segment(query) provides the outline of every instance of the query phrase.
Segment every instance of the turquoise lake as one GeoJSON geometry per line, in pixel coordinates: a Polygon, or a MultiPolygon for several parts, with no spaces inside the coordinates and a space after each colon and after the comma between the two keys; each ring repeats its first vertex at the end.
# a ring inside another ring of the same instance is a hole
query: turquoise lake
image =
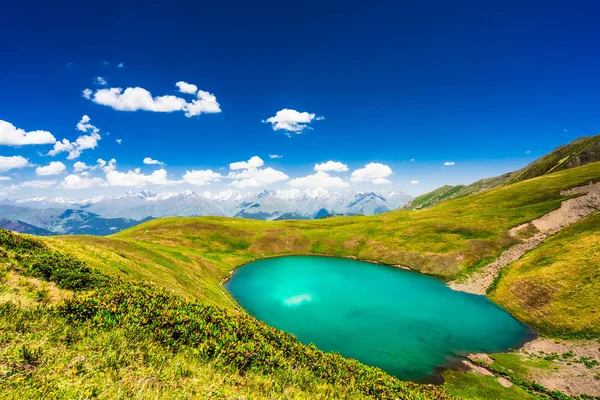
{"type": "Polygon", "coordinates": [[[476,352],[497,352],[519,347],[536,335],[533,331],[484,297],[451,290],[440,280],[413,272],[347,259],[306,256],[291,256],[261,260],[238,268],[226,284],[226,288],[250,314],[270,325],[293,334],[303,343],[313,343],[321,350],[338,352],[343,355],[380,368],[402,379],[419,381],[432,379],[437,369],[458,359],[460,355],[476,352]]]}

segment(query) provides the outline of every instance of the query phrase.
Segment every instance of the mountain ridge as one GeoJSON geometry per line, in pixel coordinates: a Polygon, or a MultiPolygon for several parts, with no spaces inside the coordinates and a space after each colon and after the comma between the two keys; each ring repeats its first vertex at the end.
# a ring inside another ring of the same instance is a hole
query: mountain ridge
{"type": "Polygon", "coordinates": [[[324,189],[301,191],[297,189],[282,191],[266,190],[256,193],[243,193],[232,190],[228,190],[216,193],[199,193],[191,191],[157,193],[146,190],[137,193],[129,192],[123,195],[110,197],[104,196],[75,200],[62,197],[39,197],[28,199],[11,200],[7,199],[0,202],[0,216],[12,220],[19,219],[34,226],[59,234],[106,234],[115,233],[138,222],[151,218],[178,216],[223,216],[264,220],[305,219],[314,219],[321,215],[372,215],[393,210],[413,198],[402,192],[377,193],[373,192],[330,192],[324,189]],[[61,213],[71,209],[82,220],[93,220],[95,226],[113,224],[102,229],[92,229],[78,228],[71,224],[71,228],[67,229],[60,217],[61,213]],[[105,230],[112,227],[117,228],[110,231],[105,230]]]}
{"type": "Polygon", "coordinates": [[[463,197],[495,188],[552,173],[589,164],[600,160],[600,134],[598,135],[581,137],[559,147],[537,159],[521,169],[494,177],[482,179],[468,185],[445,185],[430,192],[417,197],[403,205],[402,209],[416,210],[430,207],[442,201],[463,197]]]}

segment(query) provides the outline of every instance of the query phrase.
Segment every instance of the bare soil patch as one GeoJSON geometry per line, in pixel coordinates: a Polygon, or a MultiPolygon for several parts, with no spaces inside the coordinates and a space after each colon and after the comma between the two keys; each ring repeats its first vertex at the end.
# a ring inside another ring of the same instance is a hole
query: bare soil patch
{"type": "Polygon", "coordinates": [[[538,233],[531,237],[524,239],[518,244],[511,247],[505,251],[494,261],[464,280],[448,282],[449,287],[455,290],[476,294],[484,295],[493,282],[501,269],[522,257],[525,253],[541,244],[545,239],[566,227],[582,219],[600,208],[600,182],[578,187],[562,192],[561,195],[580,195],[579,197],[571,198],[562,202],[559,208],[532,221],[509,230],[509,235],[516,238],[520,237],[523,231],[530,230],[532,225],[537,229],[538,233]]]}

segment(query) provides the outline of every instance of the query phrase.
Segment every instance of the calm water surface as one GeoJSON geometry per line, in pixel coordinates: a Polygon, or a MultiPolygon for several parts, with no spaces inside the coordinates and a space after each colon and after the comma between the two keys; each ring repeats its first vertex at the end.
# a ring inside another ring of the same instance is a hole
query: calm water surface
{"type": "Polygon", "coordinates": [[[291,256],[257,261],[237,269],[226,287],[249,313],[271,325],[295,335],[304,343],[314,343],[320,350],[335,351],[369,365],[377,366],[402,379],[419,380],[430,377],[435,368],[455,360],[457,355],[475,352],[496,352],[518,347],[535,335],[531,329],[517,321],[506,312],[483,297],[451,290],[440,280],[417,273],[346,259],[305,256],[291,256]]]}

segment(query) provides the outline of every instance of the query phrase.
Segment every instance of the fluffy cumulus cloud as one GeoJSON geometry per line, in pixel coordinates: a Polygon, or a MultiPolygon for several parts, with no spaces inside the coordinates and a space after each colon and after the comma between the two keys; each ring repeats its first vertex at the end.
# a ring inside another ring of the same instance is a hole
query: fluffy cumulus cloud
{"type": "Polygon", "coordinates": [[[254,156],[248,161],[235,162],[230,164],[230,169],[233,171],[227,177],[233,180],[230,185],[237,188],[246,188],[267,186],[274,183],[284,181],[290,178],[285,173],[276,170],[270,167],[264,168],[260,168],[264,165],[264,161],[258,156],[254,156]]]}
{"type": "Polygon", "coordinates": [[[6,181],[10,181],[11,179],[10,177],[6,176],[0,176],[0,182],[6,181]]]}
{"type": "Polygon", "coordinates": [[[264,162],[261,158],[257,156],[253,156],[250,160],[246,161],[235,162],[230,164],[230,169],[233,170],[237,170],[254,168],[258,168],[264,166],[264,162]]]}
{"type": "Polygon", "coordinates": [[[197,95],[198,99],[186,104],[185,109],[185,113],[186,117],[190,117],[199,115],[203,113],[217,113],[221,112],[220,106],[216,99],[214,95],[206,91],[198,90],[197,95]]]}
{"type": "Polygon", "coordinates": [[[89,177],[72,174],[67,176],[66,176],[60,184],[59,187],[66,189],[86,189],[99,186],[103,184],[103,179],[96,177],[89,177]]]}
{"type": "Polygon", "coordinates": [[[387,178],[393,174],[392,169],[388,166],[384,164],[378,163],[369,163],[363,168],[358,169],[352,172],[350,179],[351,182],[356,183],[363,183],[367,182],[378,185],[384,184],[388,184],[391,182],[387,178]]]}
{"type": "Polygon", "coordinates": [[[282,109],[276,113],[276,115],[267,119],[262,121],[264,123],[270,123],[274,131],[283,130],[287,134],[293,132],[298,134],[302,133],[304,129],[310,129],[309,124],[314,120],[321,120],[325,117],[315,117],[315,113],[301,112],[291,109],[282,109]]]}
{"type": "Polygon", "coordinates": [[[61,162],[54,162],[54,161],[49,164],[50,165],[38,167],[36,169],[36,174],[40,176],[43,176],[58,175],[66,171],[67,167],[61,162]]]}
{"type": "Polygon", "coordinates": [[[455,164],[455,162],[451,161],[447,161],[446,163],[445,161],[443,165],[446,166],[454,166],[455,164]]]}
{"type": "Polygon", "coordinates": [[[279,159],[283,158],[283,155],[274,154],[270,154],[269,157],[269,158],[274,159],[279,159]]]}
{"type": "Polygon", "coordinates": [[[29,161],[25,158],[21,156],[11,156],[7,157],[3,156],[0,156],[0,172],[4,172],[13,169],[17,169],[29,166],[29,161]]]}
{"type": "Polygon", "coordinates": [[[220,181],[223,177],[222,175],[213,171],[209,169],[210,170],[197,170],[187,171],[183,176],[183,181],[190,184],[198,186],[204,186],[216,182],[220,181]]]}
{"type": "Polygon", "coordinates": [[[177,82],[177,86],[182,93],[191,94],[195,94],[197,98],[189,102],[182,98],[172,95],[154,96],[146,89],[139,87],[129,87],[124,90],[121,88],[109,88],[96,90],[86,89],[83,92],[83,96],[97,104],[108,106],[116,110],[123,111],[137,111],[141,110],[155,112],[168,112],[183,111],[187,117],[197,116],[203,113],[217,113],[221,112],[220,106],[213,94],[202,90],[198,90],[195,85],[184,82],[177,82]]]}
{"type": "Polygon", "coordinates": [[[63,152],[67,152],[68,154],[67,158],[70,160],[78,158],[81,154],[81,152],[87,149],[93,149],[98,146],[98,141],[102,139],[99,133],[99,129],[90,123],[90,117],[85,114],[76,126],[77,130],[89,134],[79,136],[73,143],[67,139],[54,143],[54,148],[48,152],[48,155],[55,156],[63,152]]]}
{"type": "Polygon", "coordinates": [[[85,133],[98,133],[99,129],[90,123],[91,120],[89,116],[85,115],[83,115],[83,116],[76,126],[77,130],[78,130],[85,133]]]}
{"type": "Polygon", "coordinates": [[[85,164],[84,162],[78,161],[73,164],[73,168],[75,173],[79,173],[90,169],[91,167],[85,164]]]}
{"type": "Polygon", "coordinates": [[[345,172],[349,170],[347,165],[340,162],[332,161],[327,161],[327,162],[315,165],[314,168],[315,171],[326,172],[345,172]]]}
{"type": "Polygon", "coordinates": [[[179,90],[179,92],[187,94],[194,94],[198,91],[198,87],[196,85],[188,83],[183,81],[180,81],[176,83],[176,85],[179,90]]]}
{"type": "Polygon", "coordinates": [[[327,172],[319,171],[314,174],[303,177],[292,179],[288,184],[293,187],[300,188],[341,188],[348,187],[349,183],[339,177],[334,177],[330,175],[327,172]]]}
{"type": "MultiPolygon", "coordinates": [[[[123,89],[121,88],[115,88],[101,89],[92,94],[88,92],[91,100],[98,104],[108,106],[116,110],[123,111],[135,111],[142,110],[156,112],[170,112],[183,110],[186,104],[184,99],[171,95],[159,96],[153,97],[151,93],[145,89],[140,87],[123,89]]],[[[86,96],[85,90],[83,95],[86,96]]]]}
{"type": "Polygon", "coordinates": [[[39,130],[27,132],[24,130],[16,127],[9,122],[0,119],[0,145],[17,146],[30,145],[53,144],[56,142],[55,137],[48,131],[39,130]]]}
{"type": "Polygon", "coordinates": [[[97,167],[101,169],[106,173],[116,170],[116,159],[114,159],[114,158],[107,162],[100,158],[97,161],[97,167]]]}
{"type": "Polygon", "coordinates": [[[143,160],[143,163],[147,165],[165,165],[165,163],[157,160],[155,160],[149,157],[145,157],[143,160]]]}
{"type": "Polygon", "coordinates": [[[108,171],[106,174],[106,179],[109,186],[132,187],[141,187],[147,185],[171,185],[177,183],[177,182],[168,179],[167,172],[165,169],[160,169],[155,171],[150,174],[143,174],[139,168],[134,170],[130,170],[127,172],[122,172],[115,170],[108,171]]]}

